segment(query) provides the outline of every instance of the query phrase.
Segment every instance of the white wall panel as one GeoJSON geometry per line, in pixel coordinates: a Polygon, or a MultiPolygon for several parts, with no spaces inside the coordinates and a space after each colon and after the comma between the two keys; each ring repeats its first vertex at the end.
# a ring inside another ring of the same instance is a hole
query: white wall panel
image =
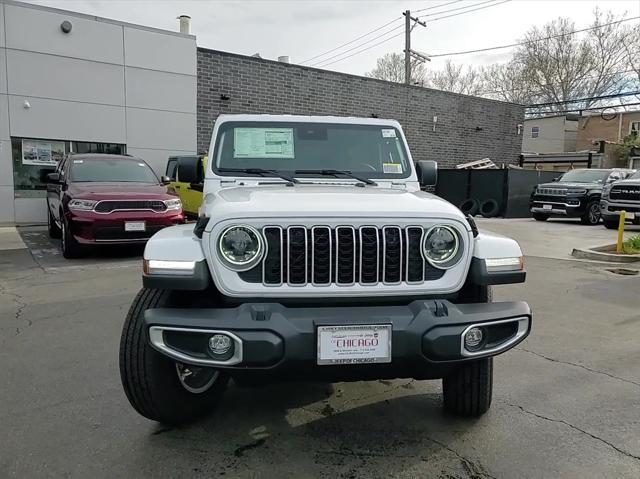
{"type": "Polygon", "coordinates": [[[6,139],[10,138],[9,126],[8,107],[8,96],[0,93],[0,140],[6,139]]]}
{"type": "Polygon", "coordinates": [[[124,30],[125,52],[125,65],[130,66],[192,75],[196,75],[196,45],[195,38],[184,37],[180,36],[130,28],[125,26],[124,30]]]}
{"type": "Polygon", "coordinates": [[[196,114],[191,114],[131,108],[127,108],[127,145],[136,148],[145,148],[192,151],[196,149],[196,114]]]}
{"type": "Polygon", "coordinates": [[[10,224],[14,222],[14,193],[13,186],[0,186],[0,203],[2,206],[0,209],[0,224],[4,223],[8,223],[10,224]]]}
{"type": "Polygon", "coordinates": [[[18,224],[32,224],[45,223],[47,222],[46,213],[46,199],[44,198],[15,198],[15,222],[18,224]]]}
{"type": "Polygon", "coordinates": [[[66,139],[86,141],[126,143],[124,107],[108,106],[75,102],[56,100],[40,99],[31,97],[9,96],[9,109],[11,120],[11,136],[19,136],[35,138],[66,139]],[[29,101],[31,108],[25,109],[23,105],[24,99],[29,101]]]}
{"type": "Polygon", "coordinates": [[[196,114],[196,77],[179,74],[142,69],[131,67],[126,67],[126,88],[127,106],[192,113],[196,114]]]}
{"type": "Polygon", "coordinates": [[[0,48],[0,93],[7,93],[7,85],[6,80],[7,76],[6,63],[6,51],[4,48],[0,48]]]}
{"type": "Polygon", "coordinates": [[[180,150],[171,151],[129,147],[127,149],[127,153],[145,160],[154,170],[159,177],[165,174],[167,161],[170,156],[178,156],[191,155],[195,154],[195,150],[186,151],[180,150]]]}
{"type": "Polygon", "coordinates": [[[63,14],[46,11],[30,7],[5,4],[6,46],[12,48],[112,63],[123,64],[123,31],[121,26],[99,21],[77,17],[72,14],[63,14]],[[72,29],[70,33],[66,34],[61,31],[60,24],[66,20],[72,22],[72,29]]]}
{"type": "Polygon", "coordinates": [[[124,105],[124,66],[93,62],[44,54],[13,50],[7,50],[8,78],[8,91],[12,94],[117,105],[124,105]]]}
{"type": "MultiPolygon", "coordinates": [[[[11,141],[8,139],[0,139],[0,186],[9,186],[13,187],[13,169],[12,158],[11,141]]],[[[1,210],[4,204],[0,203],[0,208],[1,210]]]]}

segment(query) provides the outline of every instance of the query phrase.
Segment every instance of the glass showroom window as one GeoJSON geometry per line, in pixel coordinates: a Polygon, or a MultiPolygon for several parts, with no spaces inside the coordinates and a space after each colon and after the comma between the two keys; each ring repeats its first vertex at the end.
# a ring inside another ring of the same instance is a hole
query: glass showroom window
{"type": "Polygon", "coordinates": [[[124,154],[126,149],[125,145],[112,143],[72,142],[63,140],[19,138],[11,138],[15,197],[44,197],[46,190],[46,174],[53,172],[59,161],[69,152],[81,153],[97,153],[124,154]]]}

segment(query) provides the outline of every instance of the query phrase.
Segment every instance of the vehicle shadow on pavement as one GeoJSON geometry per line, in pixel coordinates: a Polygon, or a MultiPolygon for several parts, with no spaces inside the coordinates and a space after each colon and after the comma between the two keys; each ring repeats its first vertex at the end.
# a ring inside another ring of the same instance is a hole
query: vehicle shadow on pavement
{"type": "Polygon", "coordinates": [[[489,474],[480,463],[464,456],[449,445],[478,421],[454,418],[442,413],[440,393],[419,393],[406,385],[417,384],[409,380],[373,382],[370,395],[341,397],[335,388],[358,390],[364,383],[335,384],[311,383],[284,383],[258,388],[230,388],[215,413],[197,423],[183,428],[169,429],[160,426],[152,432],[148,447],[158,447],[157,440],[177,454],[185,454],[190,457],[171,459],[179,463],[195,460],[194,445],[200,454],[196,461],[196,475],[224,475],[230,477],[386,477],[402,472],[409,477],[484,477],[489,474]],[[185,442],[189,444],[189,450],[184,449],[185,442]]]}

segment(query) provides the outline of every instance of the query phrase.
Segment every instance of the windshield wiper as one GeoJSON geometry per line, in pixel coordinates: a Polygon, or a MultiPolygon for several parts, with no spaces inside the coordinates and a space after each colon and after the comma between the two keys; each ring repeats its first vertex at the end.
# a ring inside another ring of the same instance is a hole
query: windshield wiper
{"type": "Polygon", "coordinates": [[[275,170],[271,170],[259,168],[219,168],[216,170],[221,172],[236,173],[244,173],[253,175],[268,176],[277,177],[285,180],[290,183],[300,183],[299,180],[275,170]]]}
{"type": "Polygon", "coordinates": [[[337,177],[341,175],[349,177],[357,180],[368,185],[377,186],[376,182],[370,179],[361,177],[352,173],[348,170],[322,169],[316,170],[295,170],[295,174],[318,174],[324,176],[332,176],[337,177]]]}

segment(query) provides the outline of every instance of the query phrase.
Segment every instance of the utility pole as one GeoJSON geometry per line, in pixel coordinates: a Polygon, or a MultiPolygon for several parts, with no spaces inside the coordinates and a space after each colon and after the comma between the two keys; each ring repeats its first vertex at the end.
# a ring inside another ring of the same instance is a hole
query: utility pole
{"type": "MultiPolygon", "coordinates": [[[[422,21],[415,17],[411,16],[410,10],[406,10],[403,14],[405,17],[405,47],[404,51],[405,55],[405,84],[411,84],[411,58],[413,53],[417,54],[417,52],[412,52],[411,47],[411,30],[418,24],[426,28],[426,22],[422,21]]],[[[426,59],[430,61],[428,58],[423,55],[419,55],[423,60],[426,59]]]]}

